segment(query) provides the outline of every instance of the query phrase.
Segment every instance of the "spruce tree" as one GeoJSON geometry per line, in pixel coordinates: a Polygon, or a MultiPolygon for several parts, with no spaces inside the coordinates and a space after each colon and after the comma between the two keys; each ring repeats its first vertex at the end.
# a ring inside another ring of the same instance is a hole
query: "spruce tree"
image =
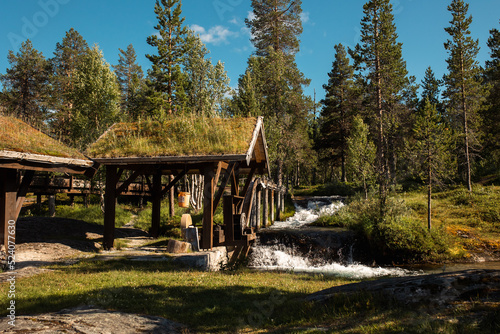
{"type": "Polygon", "coordinates": [[[453,169],[453,161],[451,153],[452,145],[452,136],[449,130],[443,122],[441,116],[438,112],[435,105],[432,104],[428,98],[425,98],[425,103],[423,108],[418,112],[413,130],[415,141],[409,152],[414,156],[414,163],[420,177],[427,184],[428,206],[428,213],[427,218],[429,231],[431,228],[431,218],[432,204],[431,206],[433,185],[441,181],[448,176],[453,169]]]}
{"type": "Polygon", "coordinates": [[[367,88],[366,94],[367,98],[366,105],[369,118],[374,120],[373,128],[375,128],[376,137],[377,157],[376,163],[377,169],[381,214],[384,215],[388,187],[391,179],[395,177],[396,155],[396,141],[399,136],[396,131],[400,125],[405,95],[410,88],[411,81],[407,76],[406,64],[402,57],[402,43],[397,42],[397,36],[390,0],[370,0],[363,6],[364,16],[361,22],[361,44],[356,45],[355,50],[350,50],[350,54],[354,59],[360,73],[366,76],[367,88]]]}
{"type": "Polygon", "coordinates": [[[151,103],[157,110],[159,116],[165,112],[169,114],[182,111],[186,104],[185,85],[185,76],[182,71],[182,64],[186,53],[185,46],[187,32],[187,28],[183,26],[184,17],[181,17],[182,12],[180,0],[157,0],[154,9],[158,22],[156,26],[154,27],[157,33],[148,37],[147,42],[149,45],[157,49],[157,54],[149,54],[145,56],[152,62],[152,67],[148,74],[148,84],[155,92],[149,99],[151,103]]]}
{"type": "Polygon", "coordinates": [[[49,77],[50,65],[41,52],[35,49],[29,39],[21,44],[20,50],[16,53],[9,51],[7,58],[11,67],[6,70],[6,74],[0,76],[0,79],[4,87],[3,102],[7,112],[16,116],[24,120],[28,123],[42,129],[45,125],[44,121],[48,118],[49,82],[49,77]]]}
{"type": "Polygon", "coordinates": [[[463,179],[469,191],[472,192],[472,171],[473,153],[480,148],[480,127],[481,121],[479,112],[487,94],[480,75],[481,69],[476,58],[479,52],[478,40],[472,39],[469,28],[472,22],[472,16],[468,15],[468,9],[469,5],[462,0],[453,0],[448,8],[452,15],[451,26],[444,29],[451,37],[444,45],[449,54],[447,61],[448,67],[448,73],[444,76],[445,90],[443,94],[452,124],[459,136],[460,140],[459,144],[461,161],[465,169],[463,179]]]}
{"type": "Polygon", "coordinates": [[[118,83],[120,84],[121,92],[121,105],[122,113],[124,113],[133,119],[137,117],[137,102],[143,81],[143,72],[141,66],[136,63],[137,57],[132,44],[130,44],[125,51],[119,48],[119,57],[118,64],[112,66],[118,79],[118,83]]]}
{"type": "Polygon", "coordinates": [[[489,88],[490,92],[484,112],[483,116],[486,121],[484,123],[485,135],[485,151],[489,158],[487,165],[492,167],[491,172],[498,172],[500,169],[500,31],[497,29],[491,29],[488,41],[488,46],[490,49],[490,60],[486,61],[485,68],[485,81],[489,88]]]}
{"type": "Polygon", "coordinates": [[[63,141],[67,143],[71,143],[71,130],[70,126],[73,116],[73,110],[74,102],[71,97],[74,94],[73,77],[82,59],[87,52],[89,48],[87,43],[79,33],[72,27],[65,35],[61,43],[57,42],[53,57],[51,61],[53,71],[51,80],[52,88],[51,108],[55,111],[51,121],[51,128],[53,133],[63,141]]]}
{"type": "Polygon", "coordinates": [[[332,65],[332,71],[328,74],[329,78],[327,85],[322,85],[326,92],[326,97],[322,102],[324,107],[321,113],[321,140],[320,147],[332,150],[331,158],[340,158],[341,164],[341,182],[347,182],[346,169],[347,139],[351,125],[351,121],[355,107],[356,99],[354,88],[354,70],[349,61],[345,47],[340,43],[335,46],[335,60],[332,65]]]}

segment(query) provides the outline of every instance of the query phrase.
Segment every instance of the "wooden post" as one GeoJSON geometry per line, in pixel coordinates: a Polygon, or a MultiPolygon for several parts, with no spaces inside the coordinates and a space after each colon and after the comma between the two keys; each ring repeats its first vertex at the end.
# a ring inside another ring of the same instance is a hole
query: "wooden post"
{"type": "Polygon", "coordinates": [[[234,221],[233,200],[233,196],[229,195],[224,195],[223,198],[223,216],[225,228],[226,243],[230,243],[234,242],[234,221]]]}
{"type": "Polygon", "coordinates": [[[264,196],[263,201],[263,226],[266,227],[268,226],[269,208],[269,198],[268,193],[269,195],[269,189],[266,187],[263,191],[264,196]]]}
{"type": "Polygon", "coordinates": [[[0,169],[0,176],[1,174],[0,184],[0,238],[2,242],[1,250],[7,253],[9,249],[9,240],[11,243],[11,249],[15,250],[17,213],[17,169],[0,169]]]}
{"type": "Polygon", "coordinates": [[[152,204],[151,230],[150,231],[152,237],[156,239],[159,235],[160,224],[161,208],[161,172],[159,171],[153,175],[152,204]]]}
{"type": "Polygon", "coordinates": [[[40,209],[41,209],[42,197],[42,195],[40,194],[35,195],[37,196],[37,208],[40,209]]]}
{"type": "Polygon", "coordinates": [[[259,185],[257,189],[256,198],[256,229],[258,230],[261,226],[261,220],[262,212],[261,208],[262,194],[262,187],[259,185]]]}
{"type": "Polygon", "coordinates": [[[285,198],[286,194],[285,190],[283,190],[281,196],[281,212],[284,212],[285,210],[285,198]]]}
{"type": "Polygon", "coordinates": [[[203,171],[204,179],[204,185],[203,208],[203,215],[202,248],[205,249],[212,249],[213,245],[213,210],[214,188],[214,172],[213,168],[208,167],[203,171]]]}
{"type": "Polygon", "coordinates": [[[106,168],[106,185],[104,197],[104,205],[105,209],[104,216],[104,224],[103,247],[104,249],[108,250],[112,248],[114,243],[115,215],[116,195],[116,188],[118,180],[117,173],[117,169],[115,166],[111,166],[107,165],[106,168]]]}
{"type": "Polygon", "coordinates": [[[270,208],[271,224],[273,224],[275,219],[274,200],[274,190],[271,190],[270,203],[270,208]]]}
{"type": "Polygon", "coordinates": [[[276,213],[275,221],[281,221],[281,197],[280,199],[281,190],[278,189],[277,191],[276,202],[276,206],[275,215],[276,213]]]}
{"type": "Polygon", "coordinates": [[[50,194],[48,198],[49,212],[49,216],[51,217],[55,217],[55,215],[56,199],[55,194],[50,194]]]}
{"type": "MultiPolygon", "coordinates": [[[[171,187],[169,191],[169,212],[171,219],[175,214],[175,185],[171,187]]],[[[169,182],[171,182],[174,180],[174,176],[170,174],[169,178],[169,182]]]]}

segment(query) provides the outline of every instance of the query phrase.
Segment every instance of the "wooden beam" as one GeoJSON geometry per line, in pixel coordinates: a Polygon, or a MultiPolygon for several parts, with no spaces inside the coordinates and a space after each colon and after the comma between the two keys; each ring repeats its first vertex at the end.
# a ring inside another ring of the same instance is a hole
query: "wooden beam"
{"type": "Polygon", "coordinates": [[[233,172],[230,178],[231,184],[231,194],[234,196],[239,196],[239,164],[238,161],[235,165],[233,172]]]}
{"type": "Polygon", "coordinates": [[[213,245],[213,210],[214,188],[214,168],[207,168],[203,171],[204,179],[203,209],[203,223],[202,246],[203,249],[212,249],[213,245]]]}
{"type": "Polygon", "coordinates": [[[233,196],[227,195],[226,194],[223,198],[223,217],[225,228],[225,235],[226,239],[225,242],[234,242],[234,225],[233,196]]]}
{"type": "Polygon", "coordinates": [[[131,183],[133,182],[141,175],[142,171],[140,170],[135,170],[130,177],[119,186],[116,190],[116,196],[119,196],[124,190],[128,188],[131,183]]]}
{"type": "Polygon", "coordinates": [[[0,239],[2,243],[0,246],[1,250],[7,253],[7,262],[9,262],[8,256],[14,255],[15,248],[17,219],[16,206],[18,189],[17,184],[17,170],[13,169],[0,169],[0,239]],[[12,254],[9,253],[9,243],[11,244],[12,254]]]}
{"type": "Polygon", "coordinates": [[[116,201],[116,187],[118,179],[117,170],[116,166],[106,166],[106,185],[104,197],[104,204],[105,208],[104,217],[104,226],[103,247],[108,250],[112,248],[114,243],[115,215],[116,207],[115,209],[116,201]]]}
{"type": "Polygon", "coordinates": [[[16,216],[18,216],[21,210],[23,204],[30,185],[33,179],[35,172],[30,170],[31,171],[26,171],[24,175],[18,191],[17,193],[16,206],[16,216]]]}
{"type": "MultiPolygon", "coordinates": [[[[235,163],[230,163],[228,167],[226,168],[226,172],[224,173],[222,181],[220,187],[219,186],[216,196],[215,194],[213,209],[214,215],[220,200],[224,193],[226,187],[233,173],[235,165],[235,163]]],[[[217,183],[214,184],[217,185],[217,183]]]]}
{"type": "Polygon", "coordinates": [[[150,233],[153,238],[157,238],[159,235],[161,208],[162,191],[161,190],[161,171],[159,171],[153,175],[152,201],[152,207],[151,228],[150,233]]]}
{"type": "Polygon", "coordinates": [[[264,194],[263,199],[263,226],[265,229],[268,225],[269,207],[269,202],[268,198],[269,190],[268,188],[264,188],[263,191],[264,194]]]}
{"type": "Polygon", "coordinates": [[[242,192],[241,196],[245,197],[251,182],[252,182],[254,176],[257,168],[256,166],[253,166],[250,171],[250,172],[247,177],[247,179],[245,183],[245,185],[242,192]]]}
{"type": "Polygon", "coordinates": [[[165,188],[161,190],[161,196],[163,197],[183,176],[185,176],[187,171],[185,169],[178,174],[177,175],[173,180],[169,182],[169,184],[165,186],[165,188]]]}

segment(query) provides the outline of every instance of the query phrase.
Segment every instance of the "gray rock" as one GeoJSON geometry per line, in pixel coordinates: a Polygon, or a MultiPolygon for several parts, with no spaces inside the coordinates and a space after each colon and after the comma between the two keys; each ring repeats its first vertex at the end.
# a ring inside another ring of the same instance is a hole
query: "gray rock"
{"type": "Polygon", "coordinates": [[[0,333],[65,333],[74,334],[78,333],[91,334],[118,333],[122,334],[143,333],[161,333],[186,334],[190,331],[183,325],[160,317],[136,315],[94,308],[90,306],[85,306],[76,308],[62,310],[58,312],[38,315],[24,316],[18,316],[15,320],[15,326],[12,326],[8,323],[9,319],[5,317],[0,322],[0,333]]]}
{"type": "Polygon", "coordinates": [[[407,277],[401,277],[380,279],[375,281],[367,281],[335,287],[317,292],[306,297],[307,301],[324,302],[333,298],[338,294],[352,294],[362,292],[366,292],[378,294],[392,298],[406,305],[425,303],[429,303],[435,305],[447,305],[455,301],[461,301],[474,299],[479,300],[491,300],[500,301],[500,270],[466,270],[464,271],[407,277]]]}

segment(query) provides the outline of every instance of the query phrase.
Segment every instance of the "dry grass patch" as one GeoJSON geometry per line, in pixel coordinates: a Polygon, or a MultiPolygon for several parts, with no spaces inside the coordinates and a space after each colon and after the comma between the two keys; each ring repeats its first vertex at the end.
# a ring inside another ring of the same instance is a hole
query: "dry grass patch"
{"type": "Polygon", "coordinates": [[[91,145],[87,151],[90,156],[97,158],[138,157],[175,156],[200,155],[246,154],[257,122],[257,118],[210,118],[177,116],[163,121],[142,120],[132,123],[118,123],[113,126],[95,143],[91,145]]]}
{"type": "Polygon", "coordinates": [[[85,156],[76,150],[67,146],[30,126],[24,122],[11,116],[4,116],[0,115],[0,150],[4,150],[18,152],[53,156],[57,157],[81,159],[86,159],[85,156]]]}

